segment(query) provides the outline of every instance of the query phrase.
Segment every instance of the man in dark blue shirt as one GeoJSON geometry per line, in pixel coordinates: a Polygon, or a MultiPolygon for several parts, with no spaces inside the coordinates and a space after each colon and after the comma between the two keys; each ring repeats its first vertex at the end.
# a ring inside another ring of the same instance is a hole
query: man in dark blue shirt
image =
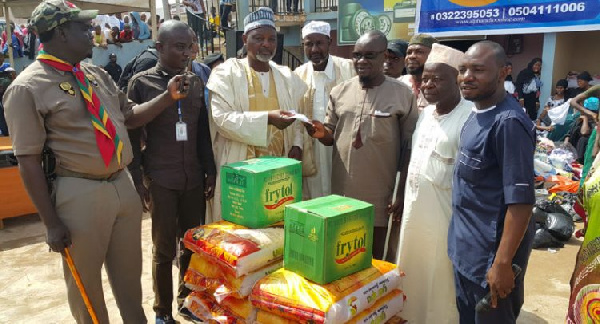
{"type": "Polygon", "coordinates": [[[463,97],[474,102],[476,107],[463,127],[457,164],[454,172],[453,187],[453,211],[448,238],[448,254],[454,266],[457,301],[461,324],[470,323],[515,323],[524,300],[523,278],[532,246],[534,231],[531,215],[532,207],[535,202],[533,160],[535,141],[534,125],[519,105],[505,92],[503,84],[506,74],[504,67],[506,58],[503,48],[495,42],[483,41],[472,46],[466,53],[465,59],[459,66],[458,79],[463,97]],[[477,313],[474,306],[489,292],[491,296],[492,310],[477,313]],[[523,271],[516,278],[511,267],[513,263],[519,265],[523,271]]]}

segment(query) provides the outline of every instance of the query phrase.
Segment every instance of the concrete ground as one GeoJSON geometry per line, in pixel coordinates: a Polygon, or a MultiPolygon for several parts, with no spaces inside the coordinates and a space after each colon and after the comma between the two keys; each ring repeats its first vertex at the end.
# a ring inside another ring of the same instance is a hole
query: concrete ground
{"type": "MultiPolygon", "coordinates": [[[[66,299],[66,291],[62,276],[62,268],[59,254],[49,253],[45,241],[45,230],[36,214],[22,217],[5,220],[5,228],[0,231],[0,323],[73,323],[66,299]]],[[[569,283],[580,241],[573,237],[565,246],[554,253],[547,250],[533,250],[526,278],[526,299],[518,323],[523,324],[556,323],[564,323],[569,297],[569,283]]],[[[142,279],[144,308],[150,323],[154,322],[154,315],[152,309],[153,296],[151,274],[151,254],[150,219],[146,214],[142,224],[143,256],[144,261],[142,279]]],[[[119,313],[105,276],[105,297],[112,323],[121,323],[119,313]]]]}

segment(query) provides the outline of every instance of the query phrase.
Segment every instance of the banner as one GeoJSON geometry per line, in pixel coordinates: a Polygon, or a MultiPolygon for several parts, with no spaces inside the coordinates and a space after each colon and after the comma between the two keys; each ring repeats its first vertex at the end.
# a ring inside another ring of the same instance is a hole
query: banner
{"type": "Polygon", "coordinates": [[[419,2],[417,24],[419,33],[427,33],[438,36],[488,35],[501,34],[534,33],[600,30],[600,0],[424,0],[419,2]]]}
{"type": "Polygon", "coordinates": [[[379,30],[383,32],[388,39],[401,39],[408,40],[414,33],[417,8],[417,0],[339,0],[338,21],[338,44],[343,45],[354,44],[359,37],[366,32],[372,30],[379,30]]]}

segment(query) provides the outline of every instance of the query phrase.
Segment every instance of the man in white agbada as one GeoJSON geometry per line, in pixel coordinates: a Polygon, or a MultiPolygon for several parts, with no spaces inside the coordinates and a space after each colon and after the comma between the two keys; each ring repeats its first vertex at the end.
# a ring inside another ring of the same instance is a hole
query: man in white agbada
{"type": "MultiPolygon", "coordinates": [[[[321,21],[312,21],[303,27],[302,32],[304,50],[305,56],[311,61],[300,66],[294,72],[307,84],[308,89],[303,98],[301,112],[309,118],[324,122],[331,90],[334,86],[352,77],[356,74],[351,60],[338,57],[329,54],[329,48],[331,43],[329,23],[321,21]]],[[[303,199],[306,200],[331,194],[332,147],[323,145],[319,141],[311,138],[304,129],[303,172],[303,199]]]]}
{"type": "Polygon", "coordinates": [[[474,105],[461,97],[457,80],[457,67],[464,53],[441,44],[433,44],[431,52],[424,66],[421,89],[426,100],[430,103],[420,115],[413,135],[412,148],[404,199],[404,211],[401,226],[397,264],[407,274],[403,286],[407,299],[401,316],[410,323],[458,323],[458,313],[455,301],[455,290],[452,264],[447,253],[447,242],[448,228],[452,213],[452,175],[459,144],[460,132],[474,105]]]}
{"type": "Polygon", "coordinates": [[[273,11],[269,8],[262,7],[249,14],[244,20],[244,29],[243,40],[248,52],[247,59],[230,59],[213,70],[207,84],[211,105],[211,132],[218,179],[211,213],[207,212],[207,222],[221,220],[220,196],[221,192],[219,177],[221,165],[262,156],[285,156],[302,159],[302,126],[299,122],[295,123],[289,110],[298,110],[301,99],[307,88],[304,82],[288,68],[270,61],[276,53],[277,37],[273,15],[273,11]]]}

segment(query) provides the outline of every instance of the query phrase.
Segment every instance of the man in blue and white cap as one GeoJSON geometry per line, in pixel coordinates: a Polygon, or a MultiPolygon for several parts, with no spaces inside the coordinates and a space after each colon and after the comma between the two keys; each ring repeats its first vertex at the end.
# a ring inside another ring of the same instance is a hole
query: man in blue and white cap
{"type": "MultiPolygon", "coordinates": [[[[352,60],[331,55],[329,51],[331,43],[330,32],[331,28],[329,22],[319,21],[311,21],[302,28],[303,47],[305,56],[310,62],[303,64],[294,71],[307,85],[309,89],[304,97],[301,112],[310,119],[314,119],[324,122],[330,93],[334,86],[353,77],[355,73],[352,60]]],[[[315,198],[331,194],[332,147],[324,145],[311,137],[304,130],[303,171],[303,199],[315,198]]]]}
{"type": "MultiPolygon", "coordinates": [[[[211,111],[211,128],[215,160],[218,169],[225,164],[262,156],[285,156],[302,159],[302,125],[293,121],[291,110],[298,110],[300,102],[307,88],[303,81],[288,68],[277,64],[271,61],[275,54],[277,46],[277,35],[273,12],[270,8],[262,7],[251,13],[244,19],[244,29],[243,40],[248,52],[246,59],[230,59],[214,69],[207,85],[209,91],[211,111]]],[[[217,184],[213,206],[212,221],[220,220],[220,182],[217,178],[217,184]]],[[[207,215],[207,224],[210,220],[212,215],[207,215]]]]}

